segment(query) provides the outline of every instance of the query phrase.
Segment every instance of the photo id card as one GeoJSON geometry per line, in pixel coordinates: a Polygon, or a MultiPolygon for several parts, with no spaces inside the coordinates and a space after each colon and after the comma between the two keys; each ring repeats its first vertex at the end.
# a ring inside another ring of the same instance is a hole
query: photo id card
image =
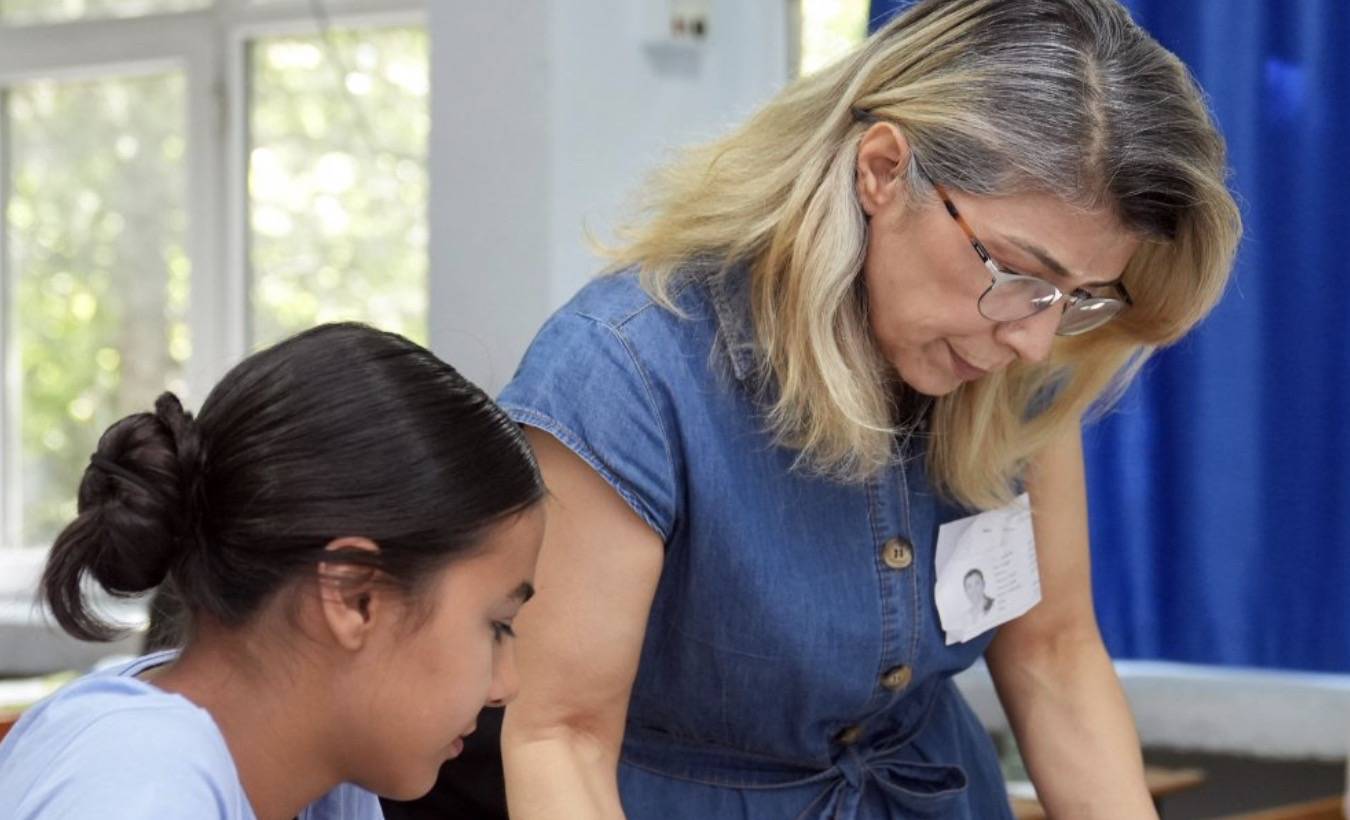
{"type": "Polygon", "coordinates": [[[1024,614],[1041,600],[1041,592],[1031,515],[1029,496],[1024,493],[1007,506],[950,522],[939,527],[935,559],[937,577],[935,595],[941,625],[945,633],[947,645],[966,642],[992,628],[1024,614]]]}

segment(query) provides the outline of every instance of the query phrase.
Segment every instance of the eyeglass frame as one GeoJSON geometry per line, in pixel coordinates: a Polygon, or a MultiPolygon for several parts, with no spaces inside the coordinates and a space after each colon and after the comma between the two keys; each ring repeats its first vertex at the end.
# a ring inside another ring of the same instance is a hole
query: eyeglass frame
{"type": "MultiPolygon", "coordinates": [[[[1090,332],[1107,324],[1133,305],[1133,301],[1121,278],[1095,287],[1114,287],[1120,297],[1106,297],[1096,296],[1084,288],[1076,288],[1067,294],[1052,283],[1042,278],[1009,270],[995,260],[960,213],[943,187],[934,181],[916,164],[915,168],[936,191],[949,215],[956,221],[984,265],[992,275],[991,283],[977,300],[977,308],[983,317],[993,322],[1021,321],[1041,313],[1067,298],[1063,313],[1084,300],[1108,298],[1123,303],[1124,307],[1114,313],[1101,323],[1073,333],[1061,333],[1057,327],[1056,336],[1075,336],[1090,332]],[[1005,320],[995,319],[986,315],[982,306],[985,297],[1000,283],[1019,280],[1031,280],[1043,285],[1048,285],[1054,292],[1054,297],[1044,306],[1016,320],[1005,320]]],[[[882,118],[871,112],[855,106],[850,109],[855,121],[870,124],[882,122],[882,118]]]]}
{"type": "Polygon", "coordinates": [[[1096,295],[1084,288],[1076,288],[1067,293],[1052,283],[1042,278],[1009,270],[995,260],[957,208],[944,188],[930,179],[930,183],[938,194],[947,212],[956,222],[992,277],[992,281],[978,299],[977,308],[985,318],[995,322],[1020,321],[1039,314],[1065,300],[1064,314],[1080,302],[1090,299],[1112,299],[1125,305],[1099,324],[1071,333],[1063,333],[1056,329],[1056,335],[1067,336],[1080,335],[1098,329],[1116,318],[1135,303],[1121,279],[1096,286],[1114,288],[1120,296],[1114,297],[1096,295]],[[1032,280],[1041,285],[1051,288],[1054,295],[1044,305],[1017,319],[996,319],[984,313],[983,300],[998,285],[1019,280],[1032,280]]]}

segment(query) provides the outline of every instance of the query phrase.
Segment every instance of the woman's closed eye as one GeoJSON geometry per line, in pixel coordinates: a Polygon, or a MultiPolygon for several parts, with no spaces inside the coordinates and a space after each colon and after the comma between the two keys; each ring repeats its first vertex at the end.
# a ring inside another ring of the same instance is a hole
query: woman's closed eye
{"type": "Polygon", "coordinates": [[[1012,266],[1005,263],[994,257],[994,261],[1000,270],[1007,274],[1043,280],[1052,284],[1056,284],[1054,276],[1043,274],[1029,273],[1018,267],[1012,266]]]}

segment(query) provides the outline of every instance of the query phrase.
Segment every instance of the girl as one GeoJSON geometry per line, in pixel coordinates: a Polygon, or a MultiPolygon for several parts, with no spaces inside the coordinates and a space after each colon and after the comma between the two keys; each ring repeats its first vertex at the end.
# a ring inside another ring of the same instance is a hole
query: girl
{"type": "Polygon", "coordinates": [[[78,681],[30,710],[0,746],[0,790],[8,819],[177,817],[267,820],[286,818],[379,818],[378,794],[407,800],[428,791],[442,762],[458,754],[483,705],[504,705],[516,692],[511,623],[532,592],[531,580],[542,533],[542,483],[530,450],[518,429],[483,392],[429,352],[398,336],[351,323],[318,327],[251,356],[225,376],[195,419],[167,392],[152,412],[125,417],[105,432],[79,486],[78,517],[57,537],[43,579],[44,593],[61,627],[81,639],[105,639],[113,633],[92,608],[82,581],[88,576],[113,595],[134,595],[170,582],[190,617],[187,644],[78,681]]]}

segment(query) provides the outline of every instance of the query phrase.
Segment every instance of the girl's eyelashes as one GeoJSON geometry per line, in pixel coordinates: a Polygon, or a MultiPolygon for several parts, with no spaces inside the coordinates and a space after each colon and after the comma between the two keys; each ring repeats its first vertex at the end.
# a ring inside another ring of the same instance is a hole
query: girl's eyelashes
{"type": "Polygon", "coordinates": [[[495,641],[500,642],[508,638],[514,638],[516,634],[511,624],[503,621],[494,621],[492,625],[495,641]]]}

